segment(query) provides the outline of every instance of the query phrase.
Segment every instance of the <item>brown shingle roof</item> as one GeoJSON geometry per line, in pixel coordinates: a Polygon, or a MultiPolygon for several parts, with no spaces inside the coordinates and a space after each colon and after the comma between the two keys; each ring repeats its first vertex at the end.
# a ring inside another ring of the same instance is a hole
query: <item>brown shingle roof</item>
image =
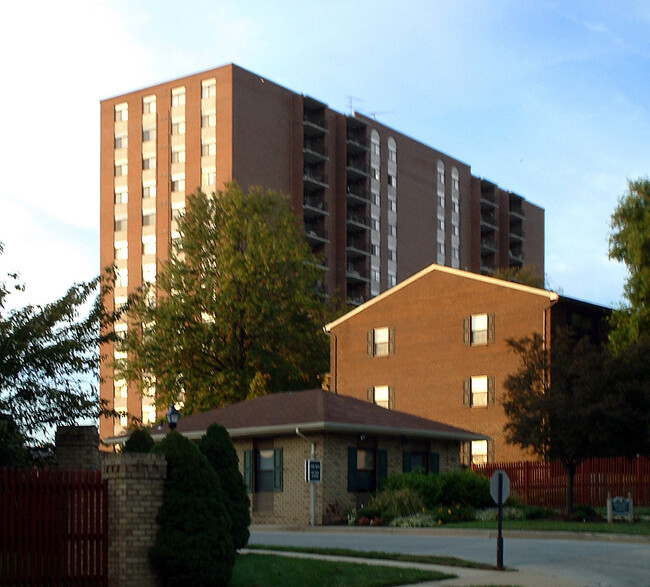
{"type": "MultiPolygon", "coordinates": [[[[311,390],[270,394],[221,408],[181,418],[177,430],[191,438],[199,438],[212,423],[218,423],[224,426],[232,437],[255,436],[294,433],[297,427],[303,432],[326,431],[336,433],[357,433],[414,436],[462,441],[482,439],[487,437],[454,427],[394,410],[389,410],[367,402],[318,389],[311,390]]],[[[169,428],[165,425],[151,430],[153,438],[166,434],[169,428]]],[[[108,443],[119,442],[116,438],[108,443]]]]}

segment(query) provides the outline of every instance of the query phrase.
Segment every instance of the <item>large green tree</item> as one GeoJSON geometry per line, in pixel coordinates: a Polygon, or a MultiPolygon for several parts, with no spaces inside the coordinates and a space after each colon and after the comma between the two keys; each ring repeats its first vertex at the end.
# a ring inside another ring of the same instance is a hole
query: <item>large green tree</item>
{"type": "Polygon", "coordinates": [[[644,336],[650,336],[650,179],[644,178],[628,182],[628,190],[620,199],[611,219],[611,232],[609,240],[609,252],[610,258],[623,262],[628,269],[628,277],[624,287],[625,303],[612,313],[610,340],[612,346],[616,351],[644,336]]]}
{"type": "Polygon", "coordinates": [[[264,393],[314,385],[328,366],[328,343],[321,326],[326,322],[326,304],[316,285],[323,279],[323,272],[304,239],[301,228],[287,198],[278,193],[254,187],[246,193],[234,182],[211,197],[199,190],[188,197],[186,211],[178,220],[179,238],[172,242],[169,260],[160,267],[155,287],[147,284],[130,299],[125,312],[130,327],[120,346],[129,356],[116,364],[116,373],[144,389],[155,384],[157,405],[161,408],[183,398],[186,413],[207,410],[264,393]]]}
{"type": "Polygon", "coordinates": [[[597,456],[629,456],[647,449],[648,418],[646,414],[648,406],[647,384],[640,363],[635,363],[638,354],[627,356],[625,366],[591,343],[588,337],[576,338],[568,328],[558,328],[554,334],[550,350],[540,334],[507,342],[522,361],[519,370],[506,378],[504,385],[506,391],[503,404],[508,421],[505,427],[506,436],[509,441],[531,450],[542,458],[561,462],[567,474],[566,510],[570,514],[573,508],[574,479],[577,466],[586,458],[597,456]]]}
{"type": "Polygon", "coordinates": [[[97,391],[99,360],[100,331],[105,316],[98,292],[100,279],[73,285],[62,298],[47,304],[8,308],[9,296],[21,293],[24,289],[16,274],[8,274],[6,279],[0,280],[0,416],[5,423],[1,428],[14,439],[23,438],[26,445],[42,443],[57,424],[73,424],[90,417],[99,417],[102,410],[97,391]]]}

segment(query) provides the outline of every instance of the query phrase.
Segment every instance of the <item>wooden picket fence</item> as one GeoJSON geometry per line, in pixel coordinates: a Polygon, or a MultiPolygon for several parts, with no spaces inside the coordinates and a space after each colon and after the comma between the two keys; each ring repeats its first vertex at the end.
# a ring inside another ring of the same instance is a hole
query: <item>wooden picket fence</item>
{"type": "MultiPolygon", "coordinates": [[[[606,505],[608,493],[613,497],[618,496],[626,497],[631,494],[635,506],[650,506],[650,459],[640,456],[632,459],[620,458],[593,458],[585,461],[577,468],[574,485],[574,503],[601,507],[606,505]]],[[[566,473],[560,462],[543,462],[527,461],[519,462],[476,465],[472,467],[475,472],[489,478],[495,470],[505,470],[510,480],[511,494],[516,496],[526,504],[557,508],[564,508],[566,495],[566,473]]]]}
{"type": "Polygon", "coordinates": [[[107,481],[102,481],[100,471],[76,471],[0,469],[0,585],[108,585],[108,520],[107,481]]]}

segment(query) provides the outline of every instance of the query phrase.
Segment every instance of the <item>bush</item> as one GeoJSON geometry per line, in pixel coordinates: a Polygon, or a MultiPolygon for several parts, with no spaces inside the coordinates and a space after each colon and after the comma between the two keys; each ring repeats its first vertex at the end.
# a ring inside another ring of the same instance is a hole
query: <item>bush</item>
{"type": "Polygon", "coordinates": [[[151,452],[155,444],[148,430],[141,428],[136,428],[130,435],[128,440],[124,443],[123,452],[128,453],[147,453],[151,452]]]}
{"type": "Polygon", "coordinates": [[[439,504],[442,491],[441,480],[441,476],[437,474],[427,473],[420,471],[415,471],[391,476],[386,481],[384,486],[386,490],[411,489],[415,490],[421,497],[427,509],[432,509],[439,504]]]}
{"type": "Polygon", "coordinates": [[[532,505],[524,507],[524,516],[526,520],[535,520],[554,516],[558,513],[556,511],[551,509],[536,505],[532,505]]]}
{"type": "Polygon", "coordinates": [[[470,521],[475,519],[475,511],[473,507],[459,504],[453,505],[442,505],[431,511],[429,513],[439,524],[443,524],[455,522],[470,521]]]}
{"type": "Polygon", "coordinates": [[[467,506],[473,508],[481,508],[488,507],[494,503],[490,493],[490,481],[485,477],[477,475],[469,469],[463,470],[458,469],[447,472],[440,476],[442,492],[440,499],[440,503],[444,505],[456,505],[467,506]]]}
{"type": "Polygon", "coordinates": [[[601,518],[593,507],[589,505],[575,505],[573,509],[573,513],[570,519],[581,521],[596,521],[601,518]]]}
{"type": "Polygon", "coordinates": [[[386,490],[371,498],[366,506],[359,511],[359,516],[371,519],[379,518],[383,525],[389,524],[395,518],[421,512],[425,509],[424,502],[420,495],[414,488],[407,488],[392,490],[386,490]]]}
{"type": "Polygon", "coordinates": [[[176,431],[171,431],[153,450],[165,454],[168,466],[167,477],[164,487],[163,502],[157,518],[160,526],[155,543],[149,553],[151,562],[161,585],[206,586],[229,585],[235,560],[235,551],[228,526],[219,477],[195,444],[188,440],[176,431]]]}
{"type": "Polygon", "coordinates": [[[199,443],[200,450],[220,477],[224,504],[230,517],[231,533],[235,549],[239,550],[247,545],[249,537],[250,515],[250,502],[243,477],[239,470],[237,455],[227,430],[222,426],[215,423],[209,427],[199,443]]]}

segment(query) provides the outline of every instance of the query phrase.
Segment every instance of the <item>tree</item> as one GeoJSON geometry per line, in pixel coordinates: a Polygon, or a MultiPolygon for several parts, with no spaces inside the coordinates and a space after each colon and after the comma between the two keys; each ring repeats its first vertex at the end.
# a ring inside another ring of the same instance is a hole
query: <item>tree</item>
{"type": "Polygon", "coordinates": [[[169,260],[160,269],[157,282],[158,294],[156,302],[153,285],[145,285],[128,301],[126,313],[131,325],[120,347],[129,354],[127,359],[116,364],[117,374],[145,389],[155,384],[157,406],[162,408],[183,398],[185,413],[203,411],[265,393],[314,385],[318,374],[328,369],[328,343],[321,326],[325,321],[326,304],[315,288],[323,273],[305,241],[297,219],[290,208],[288,199],[275,192],[254,188],[245,194],[236,183],[232,183],[211,198],[199,190],[188,197],[186,213],[178,219],[180,237],[172,243],[169,260]]]}
{"type": "Polygon", "coordinates": [[[567,474],[566,508],[568,516],[573,512],[574,479],[577,466],[586,458],[606,453],[616,445],[615,438],[604,438],[602,425],[608,418],[608,408],[612,407],[608,399],[609,393],[605,384],[603,352],[596,348],[586,336],[576,341],[568,329],[560,328],[555,331],[550,350],[539,333],[517,340],[508,339],[508,343],[521,360],[520,370],[506,378],[504,385],[506,391],[503,404],[508,421],[505,427],[506,437],[508,441],[529,449],[542,458],[561,462],[567,474]]]}
{"type": "Polygon", "coordinates": [[[100,341],[105,338],[99,331],[106,322],[99,292],[100,277],[88,282],[73,285],[62,298],[43,306],[30,305],[17,309],[6,310],[8,296],[24,289],[18,281],[18,274],[9,274],[11,284],[0,280],[0,413],[15,425],[17,432],[24,438],[27,445],[37,443],[49,433],[54,426],[62,424],[73,424],[84,418],[99,417],[102,406],[99,401],[95,381],[98,373],[100,341]]]}
{"type": "Polygon", "coordinates": [[[545,279],[537,270],[534,266],[524,265],[521,267],[510,267],[506,269],[497,269],[492,275],[493,277],[504,280],[541,289],[545,289],[545,279]]]}
{"type": "Polygon", "coordinates": [[[199,448],[219,476],[221,481],[224,504],[231,520],[231,532],[235,549],[238,550],[246,547],[249,538],[250,514],[250,502],[243,477],[240,472],[237,455],[231,439],[225,427],[215,423],[209,426],[199,443],[199,448]]]}
{"type": "Polygon", "coordinates": [[[154,448],[154,452],[165,454],[168,467],[163,493],[163,502],[156,519],[160,525],[156,540],[149,553],[152,564],[161,585],[196,586],[221,586],[230,584],[236,554],[228,527],[229,521],[222,497],[221,483],[218,475],[194,443],[176,431],[172,431],[154,448]]]}
{"type": "Polygon", "coordinates": [[[628,271],[628,276],[624,289],[624,297],[627,302],[613,312],[611,320],[612,329],[610,335],[610,342],[613,348],[618,351],[630,343],[644,336],[650,336],[650,179],[645,178],[634,181],[628,181],[628,191],[620,200],[612,216],[611,225],[612,232],[609,239],[609,257],[625,263],[628,271]]]}

